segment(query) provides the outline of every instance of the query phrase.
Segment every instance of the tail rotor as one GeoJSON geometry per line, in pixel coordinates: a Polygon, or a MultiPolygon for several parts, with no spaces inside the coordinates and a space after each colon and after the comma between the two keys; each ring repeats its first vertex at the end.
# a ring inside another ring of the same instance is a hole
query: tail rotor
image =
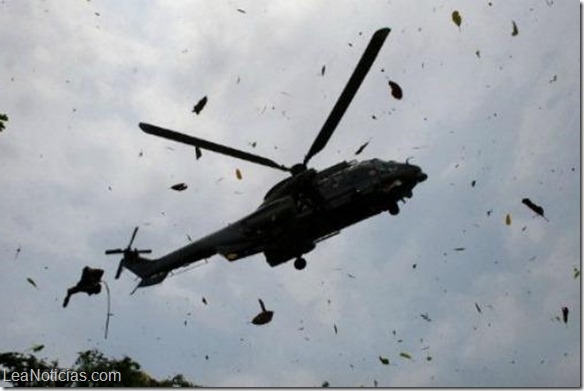
{"type": "Polygon", "coordinates": [[[124,249],[119,248],[106,250],[105,255],[123,254],[123,257],[118,267],[115,277],[117,279],[119,278],[124,267],[138,260],[140,254],[147,254],[152,253],[152,249],[132,249],[132,245],[134,241],[138,231],[139,227],[137,225],[133,232],[130,240],[128,246],[124,249]]]}

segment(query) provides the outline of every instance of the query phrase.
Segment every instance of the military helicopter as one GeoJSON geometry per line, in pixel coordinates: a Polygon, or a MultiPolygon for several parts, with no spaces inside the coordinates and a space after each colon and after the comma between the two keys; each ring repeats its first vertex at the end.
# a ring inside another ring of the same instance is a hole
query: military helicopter
{"type": "Polygon", "coordinates": [[[136,288],[160,284],[171,271],[219,254],[231,262],[254,254],[263,253],[269,265],[273,267],[294,259],[294,267],[299,270],[305,269],[307,263],[303,256],[313,250],[317,243],[338,234],[344,228],[385,211],[395,215],[399,213],[398,202],[412,197],[412,190],[419,183],[427,179],[427,175],[418,167],[407,162],[403,163],[373,159],[362,161],[344,161],[319,171],[306,167],[310,159],[325,147],[373,63],[390,31],[389,27],[383,28],[374,33],[350,78],[319,133],[301,163],[288,167],[267,158],[149,124],[140,123],[139,127],[146,133],[228,156],[287,172],[291,175],[274,186],[267,192],[260,206],[250,214],[227,226],[158,259],[148,259],[141,256],[152,251],[131,248],[138,230],[136,226],[126,249],[106,250],[106,254],[123,254],[116,275],[117,280],[125,267],[142,279],[136,288]]]}

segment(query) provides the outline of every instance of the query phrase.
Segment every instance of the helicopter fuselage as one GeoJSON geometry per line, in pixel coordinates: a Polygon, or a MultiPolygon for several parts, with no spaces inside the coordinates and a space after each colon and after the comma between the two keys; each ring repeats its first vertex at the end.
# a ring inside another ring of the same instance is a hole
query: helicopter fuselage
{"type": "MultiPolygon", "coordinates": [[[[268,191],[263,202],[255,211],[230,225],[147,264],[149,269],[143,277],[165,275],[169,271],[218,254],[232,261],[263,252],[269,265],[274,266],[302,256],[314,249],[317,243],[337,234],[344,228],[385,211],[395,214],[399,211],[397,202],[412,197],[412,189],[427,178],[420,168],[412,164],[372,159],[359,162],[342,162],[319,172],[310,169],[301,174],[283,180],[268,191]]],[[[147,278],[142,286],[150,285],[147,278]]]]}

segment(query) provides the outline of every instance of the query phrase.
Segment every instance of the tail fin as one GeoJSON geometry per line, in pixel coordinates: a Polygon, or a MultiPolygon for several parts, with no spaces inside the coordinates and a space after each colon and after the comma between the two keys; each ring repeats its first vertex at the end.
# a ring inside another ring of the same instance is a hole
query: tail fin
{"type": "Polygon", "coordinates": [[[116,275],[116,280],[120,276],[122,271],[124,268],[129,270],[137,276],[141,278],[141,280],[132,293],[134,293],[136,289],[157,284],[162,282],[167,277],[168,271],[158,272],[155,269],[155,261],[140,257],[136,255],[137,256],[125,256],[120,262],[116,275]]]}

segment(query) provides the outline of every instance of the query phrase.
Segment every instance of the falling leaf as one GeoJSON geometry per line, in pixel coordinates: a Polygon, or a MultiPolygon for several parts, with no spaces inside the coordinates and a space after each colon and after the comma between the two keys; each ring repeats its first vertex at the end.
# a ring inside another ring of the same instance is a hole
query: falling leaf
{"type": "Polygon", "coordinates": [[[238,8],[237,11],[243,14],[246,14],[246,11],[244,9],[238,8]]]}
{"type": "Polygon", "coordinates": [[[334,324],[334,330],[335,334],[338,334],[338,330],[336,324],[334,324]]]}
{"type": "Polygon", "coordinates": [[[242,180],[242,174],[240,170],[241,169],[236,169],[236,177],[238,180],[242,180]]]}
{"type": "Polygon", "coordinates": [[[193,108],[192,112],[196,113],[198,116],[205,106],[207,102],[208,101],[207,96],[204,96],[193,108]]]}
{"type": "Polygon", "coordinates": [[[204,297],[202,297],[202,300],[203,304],[207,305],[208,304],[206,298],[204,297]]]}
{"type": "Polygon", "coordinates": [[[452,21],[460,28],[462,22],[462,18],[459,12],[459,11],[456,10],[452,12],[452,21]]]}
{"type": "Polygon", "coordinates": [[[355,151],[355,155],[358,155],[368,146],[369,142],[368,140],[367,142],[366,142],[360,146],[356,152],[355,151]]]}
{"type": "Polygon", "coordinates": [[[324,76],[326,69],[326,65],[323,65],[321,69],[321,76],[324,76]]]}
{"type": "Polygon", "coordinates": [[[7,115],[5,114],[0,114],[0,131],[1,131],[5,129],[5,121],[6,123],[9,119],[7,115]]]}
{"type": "Polygon", "coordinates": [[[388,81],[388,83],[391,89],[391,94],[394,98],[398,100],[402,99],[403,95],[403,92],[400,86],[396,83],[392,81],[388,81]]]}
{"type": "Polygon", "coordinates": [[[527,198],[523,198],[522,201],[523,205],[524,204],[537,214],[547,220],[547,219],[544,215],[544,210],[541,206],[534,204],[531,200],[527,198]]]}
{"type": "Polygon", "coordinates": [[[38,288],[35,282],[32,278],[29,277],[25,280],[27,280],[27,282],[33,286],[38,289],[38,288]]]}
{"type": "Polygon", "coordinates": [[[381,356],[379,356],[379,358],[380,362],[384,365],[388,365],[390,364],[389,359],[381,356]]]}
{"type": "Polygon", "coordinates": [[[508,214],[507,213],[505,221],[506,225],[510,226],[512,222],[511,216],[512,215],[508,214]]]}
{"type": "Polygon", "coordinates": [[[202,153],[200,148],[196,146],[195,147],[195,152],[196,160],[198,160],[202,157],[202,153]]]}
{"type": "Polygon", "coordinates": [[[573,271],[573,275],[574,279],[577,279],[580,275],[580,270],[576,268],[574,268],[573,271]]]}
{"type": "Polygon", "coordinates": [[[31,347],[31,350],[36,353],[44,349],[45,345],[43,344],[36,344],[31,347]]]}
{"type": "Polygon", "coordinates": [[[177,191],[183,191],[187,189],[188,187],[189,186],[184,183],[179,183],[170,187],[170,189],[177,191]]]}
{"type": "Polygon", "coordinates": [[[471,183],[471,187],[475,187],[476,183],[476,180],[472,180],[471,183]]]}
{"type": "Polygon", "coordinates": [[[477,305],[479,304],[475,302],[475,306],[478,312],[481,313],[482,313],[482,311],[479,305],[477,305]]]}
{"type": "Polygon", "coordinates": [[[513,28],[512,33],[511,35],[513,36],[517,36],[518,34],[518,29],[516,24],[515,21],[512,21],[513,28]]]}
{"type": "Polygon", "coordinates": [[[412,359],[411,355],[405,352],[401,352],[400,355],[402,357],[410,360],[412,359]]]}
{"type": "Polygon", "coordinates": [[[189,241],[190,242],[192,242],[192,239],[189,234],[186,234],[187,238],[189,241]]]}
{"type": "Polygon", "coordinates": [[[567,324],[568,320],[569,310],[567,307],[562,307],[562,319],[565,324],[567,324]]]}

